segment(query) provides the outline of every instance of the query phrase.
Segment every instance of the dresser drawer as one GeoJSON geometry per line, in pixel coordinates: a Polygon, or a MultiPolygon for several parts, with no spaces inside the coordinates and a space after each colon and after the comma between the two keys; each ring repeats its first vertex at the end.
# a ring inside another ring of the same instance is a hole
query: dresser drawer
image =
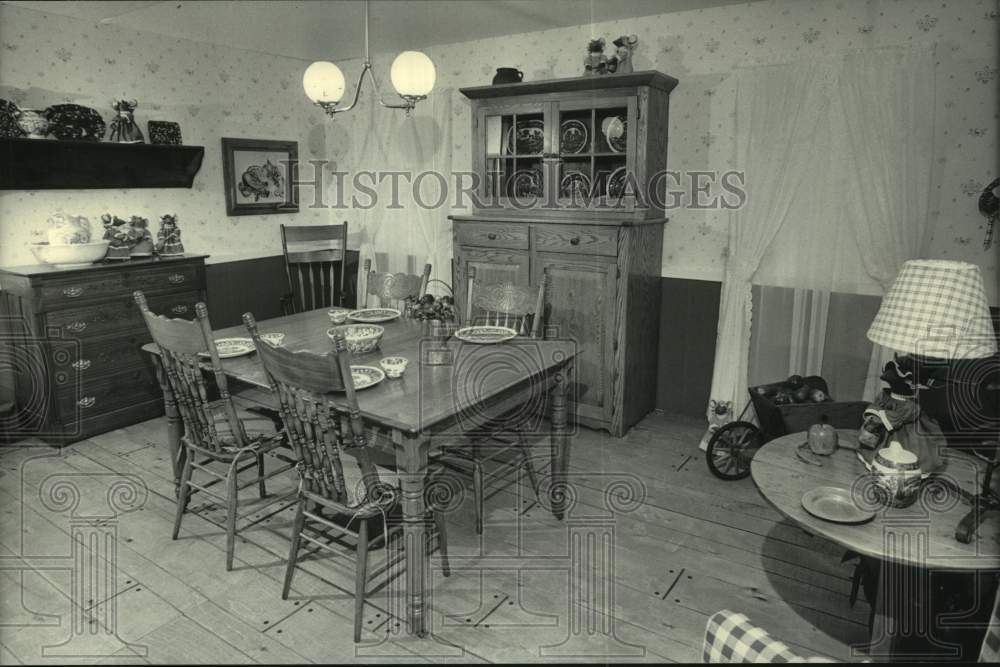
{"type": "Polygon", "coordinates": [[[79,340],[72,344],[64,345],[49,349],[49,363],[54,384],[57,388],[65,386],[73,386],[77,381],[86,382],[106,377],[133,368],[146,367],[146,356],[141,351],[141,346],[151,341],[151,336],[145,331],[136,329],[129,332],[79,340]]]}
{"type": "MultiPolygon", "coordinates": [[[[48,327],[57,327],[65,338],[83,339],[110,333],[144,328],[138,308],[129,294],[113,300],[80,307],[57,310],[47,313],[46,318],[48,327]]],[[[200,292],[181,292],[150,297],[148,301],[150,310],[157,314],[192,319],[194,315],[194,304],[199,300],[200,292]]]]}
{"type": "Polygon", "coordinates": [[[126,272],[126,280],[129,293],[135,290],[146,292],[169,290],[195,290],[203,288],[200,267],[193,264],[185,264],[147,269],[126,272]]]}
{"type": "Polygon", "coordinates": [[[465,245],[514,249],[528,249],[529,245],[527,224],[495,224],[459,223],[456,228],[456,238],[458,246],[465,245]]]}
{"type": "Polygon", "coordinates": [[[618,229],[613,227],[562,225],[538,225],[533,227],[534,235],[534,249],[540,252],[562,252],[609,256],[618,256],[618,229]]]}
{"type": "Polygon", "coordinates": [[[129,293],[123,272],[100,273],[95,276],[79,276],[73,279],[65,279],[45,282],[39,288],[42,302],[49,308],[58,308],[76,302],[119,297],[129,293]]]}
{"type": "Polygon", "coordinates": [[[125,407],[153,400],[161,395],[159,384],[151,370],[144,368],[136,368],[132,370],[97,379],[83,380],[78,384],[73,383],[55,388],[55,400],[60,420],[63,424],[78,419],[85,419],[125,407]]]}

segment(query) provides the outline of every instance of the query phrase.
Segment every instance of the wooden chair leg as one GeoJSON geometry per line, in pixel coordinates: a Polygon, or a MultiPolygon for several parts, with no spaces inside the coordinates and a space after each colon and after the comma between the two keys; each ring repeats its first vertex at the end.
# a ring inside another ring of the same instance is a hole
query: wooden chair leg
{"type": "Polygon", "coordinates": [[[438,535],[438,543],[442,561],[442,570],[445,577],[450,576],[450,565],[448,557],[447,536],[445,517],[443,512],[435,510],[432,512],[438,535]]]}
{"type": "Polygon", "coordinates": [[[482,465],[477,459],[473,463],[473,476],[474,506],[476,525],[476,531],[478,535],[482,535],[484,519],[484,490],[482,465]]]}
{"type": "Polygon", "coordinates": [[[533,462],[532,463],[531,449],[526,437],[522,434],[518,434],[518,447],[523,457],[523,463],[529,478],[529,482],[537,498],[538,492],[538,484],[533,462]]]}
{"type": "Polygon", "coordinates": [[[189,453],[185,458],[181,478],[174,525],[173,529],[172,538],[174,540],[178,539],[179,531],[181,526],[182,518],[188,503],[190,492],[190,488],[189,483],[192,472],[192,455],[189,453]]]}
{"type": "Polygon", "coordinates": [[[297,507],[295,517],[293,524],[293,531],[288,560],[283,586],[282,595],[283,600],[287,601],[296,566],[297,556],[301,541],[301,534],[304,528],[305,518],[304,514],[306,499],[301,497],[297,501],[297,507]]]}
{"type": "Polygon", "coordinates": [[[264,477],[265,473],[264,457],[263,453],[258,452],[256,456],[257,460],[258,482],[258,492],[261,499],[266,498],[267,494],[266,487],[266,482],[264,477]]]}
{"type": "Polygon", "coordinates": [[[356,571],[355,592],[354,643],[360,642],[362,629],[367,575],[368,535],[368,520],[361,520],[358,533],[356,571]]]}
{"type": "Polygon", "coordinates": [[[238,466],[236,462],[231,468],[226,478],[227,492],[227,515],[226,530],[227,538],[226,561],[226,570],[231,571],[233,567],[236,531],[236,523],[238,504],[238,481],[235,471],[238,466]]]}

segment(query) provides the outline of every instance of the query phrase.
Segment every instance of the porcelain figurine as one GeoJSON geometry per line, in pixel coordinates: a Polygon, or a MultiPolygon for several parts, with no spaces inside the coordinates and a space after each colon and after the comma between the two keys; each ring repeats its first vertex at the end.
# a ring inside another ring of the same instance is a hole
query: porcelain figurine
{"type": "Polygon", "coordinates": [[[132,246],[129,230],[128,221],[106,213],[100,217],[104,226],[104,239],[110,242],[106,257],[109,261],[122,261],[130,259],[132,246]]]}
{"type": "Polygon", "coordinates": [[[132,244],[131,257],[149,257],[153,254],[154,248],[154,243],[151,234],[148,229],[148,220],[139,216],[132,216],[130,221],[128,234],[132,244]]]}
{"type": "Polygon", "coordinates": [[[615,54],[608,60],[607,69],[608,73],[631,73],[634,71],[632,61],[633,53],[638,44],[638,37],[634,35],[624,35],[614,40],[612,44],[616,47],[615,54]]]}
{"type": "Polygon", "coordinates": [[[144,136],[134,119],[134,111],[138,104],[136,100],[127,100],[121,99],[113,101],[112,105],[116,113],[110,124],[110,141],[121,143],[144,143],[144,136]]]}
{"type": "Polygon", "coordinates": [[[162,256],[180,256],[184,254],[184,247],[181,241],[181,232],[177,224],[177,219],[176,214],[166,214],[161,217],[160,224],[160,228],[158,232],[156,246],[156,252],[162,256]]]}
{"type": "Polygon", "coordinates": [[[604,37],[599,39],[591,40],[588,45],[588,54],[585,60],[585,68],[584,75],[597,75],[606,73],[607,63],[607,58],[603,52],[606,43],[604,37]]]}
{"type": "Polygon", "coordinates": [[[48,133],[50,124],[43,111],[32,109],[20,109],[15,113],[15,117],[18,127],[26,134],[27,138],[36,139],[44,139],[48,133]]]}

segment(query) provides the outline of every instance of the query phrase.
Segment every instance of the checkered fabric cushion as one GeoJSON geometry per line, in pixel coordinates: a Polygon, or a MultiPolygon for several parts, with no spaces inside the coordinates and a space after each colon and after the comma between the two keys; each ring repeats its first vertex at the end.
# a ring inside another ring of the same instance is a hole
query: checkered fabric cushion
{"type": "Polygon", "coordinates": [[[751,624],[745,615],[726,610],[722,610],[711,617],[707,623],[703,652],[703,661],[707,663],[772,663],[802,662],[805,658],[795,654],[783,643],[772,638],[762,629],[751,624]]]}
{"type": "Polygon", "coordinates": [[[990,619],[990,624],[983,642],[979,658],[979,662],[986,663],[1000,663],[1000,591],[998,591],[995,602],[993,612],[990,619]]]}
{"type": "Polygon", "coordinates": [[[979,267],[969,263],[946,260],[910,260],[905,263],[894,283],[883,298],[881,306],[867,334],[868,339],[893,350],[941,358],[980,358],[989,356],[998,351],[979,267]]]}

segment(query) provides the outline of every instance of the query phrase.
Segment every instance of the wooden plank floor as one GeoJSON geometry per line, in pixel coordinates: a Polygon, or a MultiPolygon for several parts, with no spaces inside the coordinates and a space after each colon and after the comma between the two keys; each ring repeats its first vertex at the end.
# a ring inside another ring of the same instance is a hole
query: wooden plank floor
{"type": "MultiPolygon", "coordinates": [[[[221,510],[210,505],[186,516],[179,541],[169,539],[175,505],[162,418],[108,433],[58,450],[27,442],[0,450],[0,664],[334,662],[431,662],[698,661],[706,618],[723,607],[742,612],[800,652],[850,660],[850,645],[864,641],[867,604],[848,605],[851,567],[840,563],[843,550],[790,524],[767,505],[750,480],[725,483],[709,475],[697,446],[702,425],[686,418],[653,413],[621,440],[582,428],[574,438],[570,458],[573,507],[564,522],[557,521],[535,498],[523,480],[515,479],[488,499],[485,535],[477,537],[468,499],[447,516],[452,575],[444,578],[437,555],[433,559],[433,638],[421,640],[400,635],[403,577],[376,576],[366,609],[363,644],[352,643],[352,560],[317,556],[302,563],[289,600],[279,598],[291,520],[291,509],[262,520],[237,539],[235,571],[224,571],[225,536],[217,525],[221,510]],[[134,511],[111,515],[108,490],[129,479],[145,490],[134,511]],[[71,549],[82,520],[86,530],[111,536],[114,548],[84,539],[71,549]],[[103,572],[110,578],[101,586],[90,584],[103,572]]],[[[294,490],[293,478],[273,479],[271,494],[294,490]]],[[[547,444],[536,442],[539,468],[546,468],[547,444]]],[[[377,570],[387,555],[380,549],[370,557],[377,570]]]]}

